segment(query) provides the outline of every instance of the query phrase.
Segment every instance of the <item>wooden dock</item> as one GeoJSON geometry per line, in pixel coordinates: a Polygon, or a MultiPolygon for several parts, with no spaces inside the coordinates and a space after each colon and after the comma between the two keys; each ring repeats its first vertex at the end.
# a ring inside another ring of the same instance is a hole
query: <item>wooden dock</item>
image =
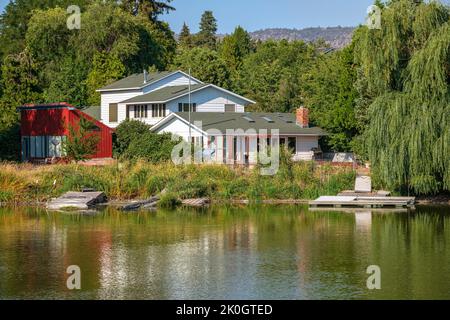
{"type": "Polygon", "coordinates": [[[198,199],[187,199],[182,201],[182,204],[185,206],[198,207],[202,207],[206,206],[210,204],[210,199],[206,198],[200,198],[198,199]]]}
{"type": "Polygon", "coordinates": [[[86,210],[96,205],[97,204],[106,202],[106,195],[102,192],[69,192],[58,198],[52,199],[47,205],[47,209],[52,210],[71,209],[86,210]]]}
{"type": "Polygon", "coordinates": [[[415,198],[411,197],[382,197],[360,196],[325,196],[317,199],[313,201],[309,202],[310,207],[315,208],[410,208],[414,207],[415,202],[415,198]]]}

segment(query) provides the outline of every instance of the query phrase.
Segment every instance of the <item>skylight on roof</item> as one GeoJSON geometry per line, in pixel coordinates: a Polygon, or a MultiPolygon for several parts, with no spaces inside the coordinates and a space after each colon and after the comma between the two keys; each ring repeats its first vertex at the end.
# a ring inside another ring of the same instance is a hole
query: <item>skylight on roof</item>
{"type": "Polygon", "coordinates": [[[189,88],[184,87],[184,88],[171,92],[174,94],[180,93],[187,90],[189,88]]]}
{"type": "Polygon", "coordinates": [[[247,116],[243,116],[243,119],[247,120],[248,122],[253,123],[255,122],[255,120],[247,116]]]}
{"type": "Polygon", "coordinates": [[[270,123],[275,123],[273,122],[275,121],[270,118],[265,116],[261,118],[270,123]]]}

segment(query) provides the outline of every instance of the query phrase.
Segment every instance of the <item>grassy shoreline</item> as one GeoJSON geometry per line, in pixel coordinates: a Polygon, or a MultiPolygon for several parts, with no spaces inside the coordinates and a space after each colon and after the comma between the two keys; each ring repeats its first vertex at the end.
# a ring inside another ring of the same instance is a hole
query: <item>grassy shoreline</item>
{"type": "Polygon", "coordinates": [[[335,194],[344,189],[352,189],[354,183],[355,173],[352,169],[327,166],[316,166],[311,163],[292,163],[282,164],[277,174],[273,176],[261,176],[259,169],[231,168],[223,165],[177,166],[169,163],[161,164],[152,164],[142,161],[134,162],[126,162],[100,167],[89,167],[75,164],[47,166],[34,166],[27,164],[0,163],[0,203],[12,204],[27,203],[43,203],[68,191],[79,191],[83,188],[91,188],[105,192],[110,200],[123,201],[145,199],[166,189],[167,193],[166,199],[180,199],[208,197],[214,201],[247,200],[253,202],[264,200],[309,200],[324,194],[335,194]]]}

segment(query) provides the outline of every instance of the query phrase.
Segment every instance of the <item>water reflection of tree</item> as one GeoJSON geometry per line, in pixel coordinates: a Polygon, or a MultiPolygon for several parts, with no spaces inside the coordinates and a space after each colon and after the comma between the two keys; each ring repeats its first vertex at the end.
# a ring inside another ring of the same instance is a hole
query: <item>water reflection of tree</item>
{"type": "Polygon", "coordinates": [[[51,292],[63,298],[79,297],[104,298],[208,298],[209,293],[214,298],[343,298],[366,297],[370,298],[447,297],[450,287],[450,253],[446,247],[450,235],[448,215],[440,213],[443,209],[419,209],[413,214],[373,214],[372,225],[366,232],[356,229],[354,215],[339,213],[310,213],[305,207],[291,206],[252,206],[237,208],[222,207],[204,211],[182,210],[174,212],[140,213],[124,214],[112,210],[95,216],[84,216],[73,214],[52,214],[29,209],[0,210],[0,282],[2,297],[24,297],[33,293],[33,298],[51,292]],[[79,264],[83,272],[83,293],[68,292],[65,288],[65,268],[70,264],[79,264]],[[382,291],[368,293],[365,287],[366,269],[369,264],[379,264],[382,270],[382,291]]]}

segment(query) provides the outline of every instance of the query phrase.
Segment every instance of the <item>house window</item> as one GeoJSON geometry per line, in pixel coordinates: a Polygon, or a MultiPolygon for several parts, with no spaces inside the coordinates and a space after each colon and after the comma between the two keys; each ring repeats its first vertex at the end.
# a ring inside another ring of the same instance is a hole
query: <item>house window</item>
{"type": "Polygon", "coordinates": [[[134,117],[135,119],[139,119],[148,118],[148,106],[146,105],[135,105],[134,108],[134,117]]]}
{"type": "Polygon", "coordinates": [[[116,103],[112,103],[114,104],[109,104],[109,122],[112,123],[117,123],[118,121],[118,104],[116,103]]]}
{"type": "Polygon", "coordinates": [[[236,105],[234,104],[225,104],[225,112],[227,113],[232,112],[230,113],[235,112],[236,112],[236,105]]]}
{"type": "Polygon", "coordinates": [[[50,158],[54,157],[58,158],[63,155],[63,150],[62,145],[65,140],[65,136],[23,136],[22,139],[22,157],[23,161],[35,158],[50,158]]]}
{"type": "Polygon", "coordinates": [[[166,116],[166,105],[164,104],[152,104],[152,117],[155,118],[162,118],[166,116]]]}
{"type": "MultiPolygon", "coordinates": [[[[179,103],[179,112],[189,112],[189,103],[179,103]]],[[[191,103],[191,112],[197,112],[197,104],[195,103],[191,103]]]]}

